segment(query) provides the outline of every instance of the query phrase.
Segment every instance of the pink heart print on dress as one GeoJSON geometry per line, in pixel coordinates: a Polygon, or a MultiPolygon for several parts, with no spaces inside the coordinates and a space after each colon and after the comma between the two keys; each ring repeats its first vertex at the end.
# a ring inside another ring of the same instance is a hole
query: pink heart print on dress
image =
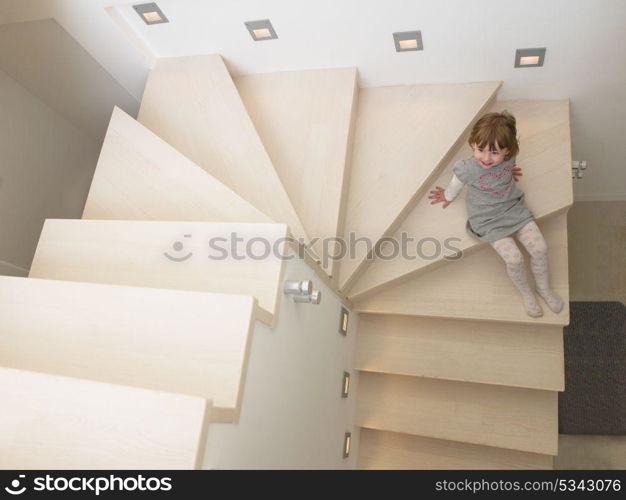
{"type": "Polygon", "coordinates": [[[512,172],[513,166],[506,166],[498,173],[489,172],[480,176],[478,181],[480,189],[488,192],[497,196],[504,197],[508,195],[511,189],[512,185],[512,172]],[[489,178],[492,177],[495,179],[501,179],[505,175],[510,175],[511,177],[507,185],[502,190],[498,191],[496,190],[494,185],[489,182],[489,178]]]}

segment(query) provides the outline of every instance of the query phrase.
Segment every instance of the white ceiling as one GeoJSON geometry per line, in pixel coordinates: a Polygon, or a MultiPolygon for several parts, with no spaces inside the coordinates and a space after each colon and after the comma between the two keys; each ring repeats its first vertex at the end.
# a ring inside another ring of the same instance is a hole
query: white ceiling
{"type": "Polygon", "coordinates": [[[146,26],[127,1],[99,0],[1,0],[0,24],[54,17],[133,97],[140,99],[151,58],[208,53],[222,53],[233,73],[240,74],[331,67],[357,66],[362,86],[500,80],[504,82],[498,98],[571,98],[573,152],[576,159],[588,159],[591,167],[585,178],[575,183],[577,198],[626,199],[626,134],[622,123],[626,114],[626,0],[371,0],[317,0],[313,3],[294,0],[162,0],[157,2],[171,23],[146,26]],[[515,48],[547,47],[545,68],[513,68],[515,48]],[[392,42],[393,31],[421,30],[425,51],[396,53],[392,42]],[[243,21],[270,18],[279,39],[253,43],[243,21]]]}

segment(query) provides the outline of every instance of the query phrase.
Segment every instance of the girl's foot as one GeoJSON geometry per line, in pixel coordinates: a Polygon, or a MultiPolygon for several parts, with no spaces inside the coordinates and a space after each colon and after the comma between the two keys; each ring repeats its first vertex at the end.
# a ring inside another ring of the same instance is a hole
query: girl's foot
{"type": "Polygon", "coordinates": [[[543,316],[543,311],[536,298],[533,294],[524,294],[522,296],[524,307],[529,317],[537,318],[543,316]]]}
{"type": "Polygon", "coordinates": [[[537,288],[537,292],[542,298],[546,303],[551,311],[555,313],[560,313],[564,305],[563,301],[555,292],[550,289],[546,289],[542,290],[537,288]]]}

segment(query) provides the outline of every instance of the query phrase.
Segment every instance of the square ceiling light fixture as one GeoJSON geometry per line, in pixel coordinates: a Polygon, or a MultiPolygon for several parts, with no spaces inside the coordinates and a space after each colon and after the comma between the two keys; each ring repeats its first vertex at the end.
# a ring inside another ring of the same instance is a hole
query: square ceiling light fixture
{"type": "Polygon", "coordinates": [[[260,41],[274,39],[278,38],[276,33],[269,19],[264,20],[250,21],[244,23],[246,27],[250,33],[254,41],[260,41]]]}
{"type": "Polygon", "coordinates": [[[395,46],[397,52],[416,51],[423,50],[423,45],[422,40],[421,31],[408,31],[406,32],[399,32],[393,33],[393,37],[395,46]]]}
{"type": "Polygon", "coordinates": [[[517,49],[515,56],[515,68],[524,67],[538,67],[543,66],[546,52],[546,48],[532,48],[528,49],[517,49]]]}
{"type": "Polygon", "coordinates": [[[169,21],[157,5],[156,3],[147,3],[145,4],[133,5],[133,7],[143,20],[146,24],[151,25],[155,24],[168,23],[169,21]]]}

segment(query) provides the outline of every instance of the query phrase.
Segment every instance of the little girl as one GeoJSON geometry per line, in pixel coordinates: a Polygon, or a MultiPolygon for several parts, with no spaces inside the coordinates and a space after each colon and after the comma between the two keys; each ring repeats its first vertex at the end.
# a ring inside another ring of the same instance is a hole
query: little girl
{"type": "Polygon", "coordinates": [[[469,188],[467,203],[468,218],[466,229],[471,236],[489,243],[503,259],[509,276],[521,294],[527,314],[532,317],[541,317],[543,312],[529,283],[522,254],[511,235],[516,235],[531,256],[531,269],[535,280],[536,290],[553,312],[558,313],[563,309],[563,300],[549,287],[547,245],[530,211],[524,204],[524,194],[513,181],[520,172],[515,168],[515,157],[519,150],[515,118],[505,111],[501,113],[490,113],[480,118],[471,131],[469,143],[473,150],[473,157],[458,162],[453,166],[454,175],[446,190],[438,186],[430,194],[431,204],[442,202],[444,209],[452,202],[466,183],[469,188]]]}

